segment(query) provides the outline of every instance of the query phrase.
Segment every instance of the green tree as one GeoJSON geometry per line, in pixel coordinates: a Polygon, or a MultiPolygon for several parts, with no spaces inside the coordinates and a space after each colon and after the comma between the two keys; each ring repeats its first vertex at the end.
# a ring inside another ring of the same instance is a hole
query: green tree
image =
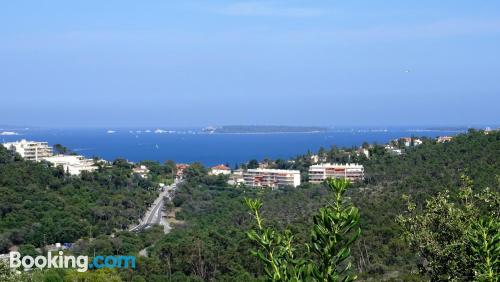
{"type": "Polygon", "coordinates": [[[192,164],[187,168],[186,168],[184,172],[184,177],[188,180],[186,181],[197,182],[201,182],[203,178],[207,176],[208,171],[207,170],[201,163],[196,162],[192,164]]]}
{"type": "Polygon", "coordinates": [[[11,269],[6,261],[0,260],[0,281],[5,282],[12,282],[25,281],[27,278],[26,274],[22,273],[17,273],[15,270],[11,269]]]}
{"type": "Polygon", "coordinates": [[[311,244],[309,248],[315,256],[319,263],[313,264],[313,268],[312,276],[319,281],[351,281],[356,279],[356,276],[348,274],[352,264],[346,260],[350,257],[350,248],[354,242],[359,236],[361,231],[358,226],[359,222],[359,210],[353,206],[344,202],[343,197],[349,184],[348,180],[342,179],[328,179],[327,182],[329,187],[334,194],[334,202],[320,209],[318,214],[313,217],[314,224],[312,234],[311,244]]]}
{"type": "Polygon", "coordinates": [[[257,223],[257,227],[247,232],[248,237],[258,245],[258,250],[252,252],[264,265],[267,278],[272,281],[353,281],[357,277],[349,273],[351,266],[349,259],[351,253],[350,249],[355,240],[359,237],[360,232],[359,223],[359,210],[344,201],[343,196],[347,190],[349,183],[346,179],[328,179],[327,184],[334,195],[333,202],[321,208],[317,214],[313,216],[314,225],[311,234],[310,244],[307,244],[307,250],[304,255],[299,255],[294,240],[294,236],[289,229],[281,233],[270,227],[265,227],[260,212],[262,201],[245,198],[245,203],[250,210],[257,223]]]}
{"type": "Polygon", "coordinates": [[[247,168],[250,169],[255,169],[259,167],[259,162],[257,160],[253,159],[249,161],[247,165],[247,168]]]}
{"type": "Polygon", "coordinates": [[[468,236],[473,252],[472,258],[476,266],[475,271],[476,279],[480,281],[499,281],[500,257],[500,221],[490,218],[488,219],[482,219],[478,222],[472,224],[471,229],[468,236]]]}
{"type": "Polygon", "coordinates": [[[83,272],[77,272],[76,270],[72,270],[68,271],[64,278],[64,281],[68,281],[103,282],[121,282],[122,280],[118,273],[117,269],[99,269],[99,270],[83,272]]]}
{"type": "Polygon", "coordinates": [[[455,281],[498,281],[500,252],[499,223],[500,199],[499,194],[486,189],[477,194],[473,193],[472,187],[473,183],[468,177],[462,176],[463,187],[456,193],[452,194],[447,190],[427,200],[424,210],[418,211],[417,207],[406,195],[407,205],[407,214],[399,215],[396,219],[402,229],[404,238],[409,242],[411,248],[418,252],[423,261],[418,265],[421,273],[430,277],[432,281],[450,280],[455,281]]]}
{"type": "Polygon", "coordinates": [[[53,146],[53,150],[58,154],[69,154],[71,151],[66,147],[60,144],[56,144],[53,146]]]}
{"type": "Polygon", "coordinates": [[[18,250],[21,255],[24,256],[30,256],[35,257],[39,255],[39,254],[36,250],[35,246],[34,246],[30,244],[22,244],[24,245],[20,245],[18,250]]]}
{"type": "Polygon", "coordinates": [[[175,178],[176,170],[176,166],[175,162],[171,160],[168,160],[164,162],[164,172],[167,174],[172,176],[172,178],[175,178]]]}

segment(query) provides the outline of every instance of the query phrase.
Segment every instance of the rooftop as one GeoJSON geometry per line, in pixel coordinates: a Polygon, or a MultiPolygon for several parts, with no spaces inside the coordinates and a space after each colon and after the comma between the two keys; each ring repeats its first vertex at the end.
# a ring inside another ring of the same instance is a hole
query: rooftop
{"type": "Polygon", "coordinates": [[[334,163],[321,163],[323,164],[319,164],[310,166],[310,168],[318,168],[335,167],[362,167],[362,165],[355,163],[348,163],[344,164],[334,163]]]}
{"type": "Polygon", "coordinates": [[[251,172],[259,172],[276,173],[290,173],[294,174],[296,173],[300,174],[300,171],[298,170],[292,170],[276,169],[272,169],[258,168],[256,169],[249,169],[246,171],[251,172]]]}
{"type": "Polygon", "coordinates": [[[222,164],[220,165],[219,165],[212,167],[212,169],[217,170],[230,170],[230,168],[222,164]]]}

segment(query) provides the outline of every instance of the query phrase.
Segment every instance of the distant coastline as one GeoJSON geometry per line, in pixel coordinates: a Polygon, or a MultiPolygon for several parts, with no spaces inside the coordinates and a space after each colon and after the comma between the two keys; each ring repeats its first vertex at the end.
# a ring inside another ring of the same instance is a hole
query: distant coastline
{"type": "Polygon", "coordinates": [[[271,133],[269,134],[282,133],[320,133],[325,132],[329,129],[325,127],[311,126],[278,126],[246,125],[230,125],[217,127],[210,126],[203,129],[203,132],[211,133],[234,134],[264,134],[271,133]]]}
{"type": "MultiPolygon", "coordinates": [[[[173,128],[163,127],[134,128],[55,129],[33,128],[28,129],[6,130],[19,133],[19,135],[0,135],[0,142],[13,142],[22,139],[47,142],[52,145],[61,144],[69,148],[77,148],[78,153],[88,158],[98,156],[108,160],[123,158],[135,162],[146,160],[152,160],[162,162],[166,160],[173,160],[179,163],[187,163],[200,162],[207,166],[229,163],[232,166],[253,159],[286,159],[294,157],[299,152],[316,151],[320,148],[361,146],[363,142],[383,144],[398,138],[414,136],[434,138],[438,136],[453,136],[461,132],[453,131],[433,131],[411,132],[406,128],[359,128],[330,128],[322,132],[315,132],[309,127],[310,132],[276,132],[277,130],[265,132],[260,131],[236,133],[213,133],[202,131],[202,127],[194,128],[173,128]],[[116,132],[111,135],[108,131],[116,132]]],[[[421,129],[427,128],[422,125],[421,129]]],[[[419,129],[415,127],[410,130],[419,129]]]]}

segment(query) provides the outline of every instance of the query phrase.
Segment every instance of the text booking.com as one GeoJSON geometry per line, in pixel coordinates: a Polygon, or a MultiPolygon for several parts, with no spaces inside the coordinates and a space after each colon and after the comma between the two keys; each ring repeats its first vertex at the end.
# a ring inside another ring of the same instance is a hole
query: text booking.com
{"type": "Polygon", "coordinates": [[[136,265],[136,260],[135,256],[95,256],[91,261],[88,256],[79,256],[65,255],[62,251],[58,251],[58,256],[48,252],[47,256],[38,256],[34,257],[30,256],[23,256],[18,252],[9,252],[9,259],[10,267],[16,269],[21,267],[27,270],[36,268],[40,269],[51,268],[70,268],[77,269],[78,272],[84,272],[90,269],[115,268],[135,269],[136,265]]]}

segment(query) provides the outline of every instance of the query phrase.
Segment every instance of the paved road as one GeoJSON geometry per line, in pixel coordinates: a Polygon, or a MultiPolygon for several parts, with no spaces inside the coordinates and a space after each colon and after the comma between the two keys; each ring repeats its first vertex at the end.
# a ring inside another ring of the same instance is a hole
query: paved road
{"type": "Polygon", "coordinates": [[[162,218],[162,214],[164,203],[164,197],[169,197],[169,193],[175,190],[178,182],[177,181],[173,184],[165,187],[164,191],[160,193],[159,197],[156,199],[139,224],[129,229],[129,231],[141,231],[150,227],[156,225],[160,224],[162,218]]]}

